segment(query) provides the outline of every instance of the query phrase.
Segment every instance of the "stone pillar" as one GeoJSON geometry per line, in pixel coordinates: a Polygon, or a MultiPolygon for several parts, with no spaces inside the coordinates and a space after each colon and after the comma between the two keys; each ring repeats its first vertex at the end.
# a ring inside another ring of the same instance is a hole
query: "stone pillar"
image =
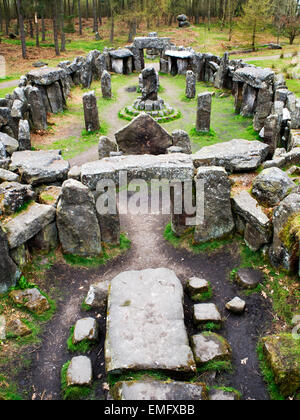
{"type": "Polygon", "coordinates": [[[152,68],[148,68],[144,69],[142,73],[143,81],[142,97],[143,101],[151,100],[152,101],[157,101],[158,97],[159,80],[158,75],[154,67],[150,67],[152,68]]]}
{"type": "Polygon", "coordinates": [[[31,150],[31,139],[30,128],[29,124],[27,120],[20,120],[19,123],[19,133],[18,137],[19,147],[19,151],[31,150]]]}
{"type": "Polygon", "coordinates": [[[97,101],[95,93],[95,91],[91,91],[83,95],[83,102],[85,121],[86,131],[90,132],[94,132],[99,130],[100,128],[99,116],[98,112],[97,101]]]}
{"type": "Polygon", "coordinates": [[[273,114],[268,117],[265,121],[264,130],[264,142],[270,146],[270,153],[273,157],[273,155],[278,145],[280,138],[280,134],[278,130],[278,116],[277,114],[273,114]]]}
{"type": "Polygon", "coordinates": [[[71,179],[63,183],[61,198],[57,207],[57,226],[59,234],[59,238],[62,245],[63,252],[66,254],[88,257],[100,256],[101,250],[101,235],[97,217],[95,202],[93,195],[86,186],[75,180],[71,179]]]}
{"type": "Polygon", "coordinates": [[[212,94],[208,92],[205,92],[198,95],[197,117],[196,126],[196,130],[200,132],[210,132],[211,114],[212,98],[212,94]]]}
{"type": "Polygon", "coordinates": [[[253,116],[256,109],[257,101],[257,96],[258,92],[257,89],[256,89],[251,86],[247,84],[244,84],[243,93],[242,92],[243,98],[241,111],[241,115],[245,117],[249,117],[253,116]]]}
{"type": "Polygon", "coordinates": [[[103,71],[101,79],[101,86],[103,98],[107,98],[111,99],[112,97],[111,79],[111,75],[105,70],[106,71],[103,71]]]}
{"type": "Polygon", "coordinates": [[[160,61],[160,72],[166,74],[170,73],[169,72],[169,61],[164,59],[165,58],[161,58],[160,61]]]}
{"type": "Polygon", "coordinates": [[[33,127],[37,130],[46,130],[48,126],[47,125],[47,112],[43,100],[41,92],[37,87],[27,86],[25,91],[28,102],[30,106],[30,118],[32,122],[33,127]]]}
{"type": "Polygon", "coordinates": [[[264,83],[262,88],[259,90],[257,100],[257,104],[256,111],[253,123],[254,130],[256,131],[260,131],[264,126],[266,118],[271,114],[273,102],[273,90],[264,83]]]}
{"type": "Polygon", "coordinates": [[[188,99],[192,99],[195,98],[196,94],[196,76],[194,72],[192,71],[188,71],[186,75],[186,96],[188,99]]]}
{"type": "Polygon", "coordinates": [[[214,85],[217,89],[223,89],[228,87],[227,79],[228,75],[229,59],[229,54],[230,53],[226,52],[223,57],[221,61],[220,67],[216,74],[215,78],[214,85]]]}
{"type": "Polygon", "coordinates": [[[242,106],[243,98],[243,83],[238,82],[234,85],[233,89],[234,87],[235,105],[235,110],[237,114],[240,114],[242,106]]]}
{"type": "Polygon", "coordinates": [[[191,142],[189,136],[185,131],[181,130],[175,130],[172,134],[173,141],[173,145],[174,147],[178,147],[182,149],[182,153],[188,154],[192,154],[191,142]]]}

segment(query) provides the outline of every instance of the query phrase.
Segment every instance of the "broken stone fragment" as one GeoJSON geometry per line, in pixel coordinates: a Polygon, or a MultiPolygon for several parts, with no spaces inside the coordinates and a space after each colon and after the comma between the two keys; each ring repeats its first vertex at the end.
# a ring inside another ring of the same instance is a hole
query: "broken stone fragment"
{"type": "Polygon", "coordinates": [[[117,152],[118,150],[118,146],[116,142],[111,141],[108,137],[104,136],[101,136],[99,140],[98,149],[99,159],[104,159],[102,158],[110,157],[110,153],[113,152],[117,152]]]}
{"type": "Polygon", "coordinates": [[[7,170],[3,169],[0,168],[0,183],[7,182],[18,182],[20,179],[19,175],[7,170]]]}
{"type": "Polygon", "coordinates": [[[85,304],[94,309],[105,312],[107,307],[108,289],[109,291],[110,282],[108,281],[104,281],[106,282],[100,282],[90,287],[88,294],[85,300],[85,304]]]}
{"type": "Polygon", "coordinates": [[[67,386],[90,386],[92,383],[92,364],[90,359],[84,356],[77,356],[79,357],[74,357],[71,361],[67,371],[67,386]]]}
{"type": "Polygon", "coordinates": [[[216,388],[214,388],[210,390],[209,395],[209,400],[212,401],[229,401],[240,400],[241,398],[240,394],[236,391],[223,389],[222,388],[218,389],[216,388]]]}
{"type": "Polygon", "coordinates": [[[35,194],[30,185],[26,185],[15,182],[3,182],[0,186],[0,214],[5,215],[10,215],[14,213],[26,203],[31,201],[35,198],[35,194]]]}
{"type": "Polygon", "coordinates": [[[203,334],[199,334],[192,336],[192,347],[197,365],[200,366],[205,363],[216,361],[223,361],[230,360],[232,351],[230,346],[226,339],[219,335],[211,332],[204,332],[203,334]]]}
{"type": "Polygon", "coordinates": [[[241,314],[245,311],[246,303],[246,302],[238,297],[235,297],[235,298],[226,304],[226,309],[233,313],[237,314],[241,314]]]}
{"type": "Polygon", "coordinates": [[[195,277],[193,277],[188,280],[188,282],[187,287],[192,297],[193,297],[200,294],[205,293],[209,291],[210,286],[209,282],[204,279],[199,278],[195,277]]]}
{"type": "Polygon", "coordinates": [[[23,306],[30,311],[39,315],[42,314],[50,309],[50,305],[46,297],[41,294],[37,288],[31,288],[33,289],[19,290],[15,290],[11,291],[9,295],[15,304],[23,306]]]}
{"type": "Polygon", "coordinates": [[[9,321],[7,324],[7,330],[12,336],[17,337],[22,337],[30,335],[32,331],[27,325],[16,316],[13,316],[9,321]]]}
{"type": "Polygon", "coordinates": [[[258,202],[266,207],[273,207],[279,204],[287,195],[291,193],[296,186],[295,184],[285,172],[278,168],[274,167],[272,168],[266,169],[259,174],[255,179],[253,183],[252,192],[253,196],[258,200],[258,202]]]}
{"type": "Polygon", "coordinates": [[[93,341],[97,340],[98,336],[98,328],[96,320],[93,318],[84,318],[77,321],[74,328],[74,332],[72,342],[73,340],[73,344],[77,344],[85,340],[89,341],[93,341]]]}
{"type": "Polygon", "coordinates": [[[6,338],[6,320],[4,316],[2,315],[0,315],[0,340],[5,340],[6,338]]]}
{"type": "Polygon", "coordinates": [[[19,142],[10,136],[4,133],[0,133],[0,141],[5,147],[6,151],[8,155],[11,155],[19,149],[19,142]]]}
{"type": "Polygon", "coordinates": [[[222,324],[222,318],[220,313],[216,305],[215,304],[207,303],[200,304],[194,305],[194,319],[196,323],[196,324],[201,325],[209,323],[214,323],[218,325],[222,324]]]}
{"type": "Polygon", "coordinates": [[[259,270],[254,269],[250,268],[244,268],[238,270],[236,277],[237,282],[244,288],[247,289],[254,289],[260,284],[264,282],[264,274],[259,270]]]}

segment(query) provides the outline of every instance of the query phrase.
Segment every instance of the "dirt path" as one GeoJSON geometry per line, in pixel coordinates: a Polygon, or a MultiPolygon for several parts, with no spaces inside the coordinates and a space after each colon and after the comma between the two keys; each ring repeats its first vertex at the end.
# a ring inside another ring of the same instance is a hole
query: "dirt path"
{"type": "Polygon", "coordinates": [[[4,89],[12,87],[17,87],[19,83],[19,80],[10,80],[12,81],[1,82],[0,85],[0,89],[4,89]]]}
{"type": "MultiPolygon", "coordinates": [[[[253,57],[243,58],[244,61],[256,61],[273,60],[279,60],[281,57],[281,55],[273,55],[269,56],[265,56],[253,57]]],[[[291,53],[285,53],[284,56],[284,58],[289,58],[293,56],[293,54],[291,53]]]]}
{"type": "MultiPolygon", "coordinates": [[[[81,305],[90,285],[97,281],[110,280],[119,273],[127,270],[166,267],[174,270],[183,283],[191,276],[204,277],[212,283],[214,290],[213,302],[217,304],[226,319],[223,330],[219,332],[231,342],[233,350],[234,373],[219,376],[214,383],[224,386],[233,386],[242,392],[245,399],[253,399],[264,400],[269,398],[260,373],[255,350],[258,336],[264,334],[270,323],[269,308],[263,298],[256,295],[246,298],[248,310],[241,318],[229,314],[223,309],[226,302],[240,293],[236,286],[229,281],[229,272],[238,265],[238,254],[236,249],[224,249],[210,255],[205,254],[195,255],[183,250],[175,249],[163,239],[163,231],[169,219],[169,216],[121,216],[122,230],[126,232],[132,241],[132,248],[125,254],[97,269],[86,270],[67,266],[60,263],[55,265],[48,274],[50,285],[55,278],[55,284],[62,292],[56,315],[48,325],[43,336],[43,344],[32,355],[32,365],[29,372],[23,372],[20,378],[20,383],[24,389],[30,389],[28,398],[43,399],[60,399],[60,371],[63,364],[73,356],[67,352],[66,343],[70,328],[79,318],[87,316],[81,309],[81,305]],[[246,365],[240,362],[247,359],[246,365]]],[[[97,382],[95,389],[95,398],[106,398],[106,392],[103,392],[103,385],[106,381],[104,365],[104,353],[105,319],[94,312],[90,315],[98,318],[100,329],[100,342],[98,347],[90,353],[94,368],[94,377],[97,382]]],[[[193,303],[185,296],[185,320],[189,335],[196,333],[192,318],[193,303]]]]}

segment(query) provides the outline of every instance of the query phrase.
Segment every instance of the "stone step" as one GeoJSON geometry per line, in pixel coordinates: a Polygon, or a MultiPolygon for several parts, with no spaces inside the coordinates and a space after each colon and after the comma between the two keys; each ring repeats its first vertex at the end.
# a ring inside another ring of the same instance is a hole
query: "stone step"
{"type": "Polygon", "coordinates": [[[170,383],[149,380],[128,382],[118,382],[110,392],[110,399],[115,400],[127,400],[136,401],[147,400],[145,401],[154,400],[158,400],[162,401],[167,400],[181,401],[186,400],[207,400],[208,398],[206,385],[199,383],[171,382],[170,383]]]}
{"type": "Polygon", "coordinates": [[[196,367],[192,351],[190,347],[184,322],[183,299],[183,287],[173,271],[165,268],[151,269],[140,271],[130,271],[121,273],[112,280],[108,302],[107,333],[105,346],[106,372],[118,372],[133,370],[158,370],[187,373],[193,373],[196,367]]]}

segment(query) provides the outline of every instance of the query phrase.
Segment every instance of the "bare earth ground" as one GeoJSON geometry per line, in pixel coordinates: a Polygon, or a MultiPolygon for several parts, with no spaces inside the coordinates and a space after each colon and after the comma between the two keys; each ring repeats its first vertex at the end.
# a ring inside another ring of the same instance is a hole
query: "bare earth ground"
{"type": "MultiPolygon", "coordinates": [[[[134,269],[139,270],[150,268],[167,267],[174,270],[183,283],[191,276],[202,276],[211,282],[214,290],[213,302],[217,304],[226,320],[223,329],[220,333],[228,339],[233,349],[234,373],[222,375],[216,380],[219,385],[233,386],[241,392],[245,399],[267,400],[268,396],[265,385],[261,376],[255,350],[258,337],[265,334],[270,325],[271,316],[269,305],[261,296],[255,295],[246,298],[248,311],[241,317],[230,315],[224,308],[226,302],[237,295],[243,296],[236,286],[229,281],[229,272],[240,263],[237,249],[223,249],[211,254],[194,255],[187,251],[176,249],[163,239],[163,232],[169,216],[129,216],[121,217],[122,230],[127,233],[132,242],[131,251],[104,266],[89,270],[71,267],[61,263],[55,264],[47,276],[50,284],[55,278],[55,284],[62,292],[56,315],[46,327],[42,345],[31,354],[32,362],[30,370],[21,372],[19,379],[20,386],[29,392],[28,399],[60,399],[60,371],[63,364],[72,357],[67,351],[66,343],[69,333],[69,329],[79,318],[87,316],[81,309],[81,305],[91,284],[97,281],[110,280],[120,272],[134,269]],[[247,361],[242,365],[242,360],[247,361]]],[[[105,318],[98,318],[100,329],[100,342],[96,349],[91,352],[90,356],[93,361],[95,369],[94,377],[97,382],[95,389],[95,398],[104,398],[107,392],[102,390],[105,382],[104,360],[105,318]]],[[[185,295],[185,320],[189,335],[197,333],[192,320],[192,302],[185,295]]]]}

